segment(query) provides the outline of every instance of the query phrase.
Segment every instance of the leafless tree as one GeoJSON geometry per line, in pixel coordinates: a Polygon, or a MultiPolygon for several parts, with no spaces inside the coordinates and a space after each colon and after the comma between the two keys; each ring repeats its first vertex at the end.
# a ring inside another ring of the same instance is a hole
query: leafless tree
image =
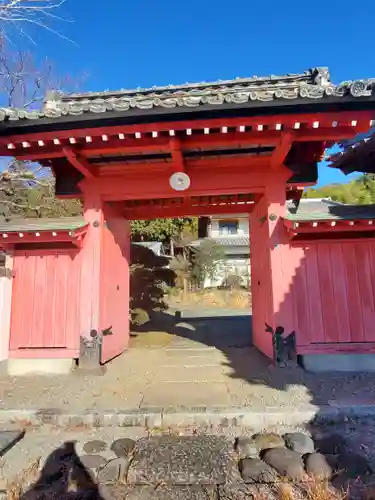
{"type": "Polygon", "coordinates": [[[65,0],[0,0],[0,24],[4,36],[8,37],[9,30],[13,28],[20,33],[25,35],[31,39],[30,35],[27,32],[26,25],[34,25],[46,29],[61,36],[60,34],[51,27],[51,21],[64,19],[58,15],[60,7],[65,3],[65,0]]]}
{"type": "MultiPolygon", "coordinates": [[[[68,76],[61,78],[57,76],[52,63],[46,59],[37,65],[31,52],[26,52],[19,50],[12,50],[12,46],[4,42],[0,44],[0,107],[13,107],[27,109],[41,109],[47,89],[76,90],[77,82],[68,76]]],[[[0,165],[0,215],[7,217],[14,214],[18,214],[34,216],[46,216],[60,213],[65,214],[71,205],[75,212],[78,205],[74,202],[60,202],[54,198],[54,179],[50,171],[36,163],[20,161],[13,159],[5,159],[0,165]]]]}

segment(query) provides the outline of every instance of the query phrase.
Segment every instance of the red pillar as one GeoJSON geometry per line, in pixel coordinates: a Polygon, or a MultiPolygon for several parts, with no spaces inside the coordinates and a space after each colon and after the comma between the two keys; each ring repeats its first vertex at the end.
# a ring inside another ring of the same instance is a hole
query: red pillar
{"type": "Polygon", "coordinates": [[[89,228],[84,240],[82,251],[81,284],[81,336],[88,337],[91,331],[103,332],[103,330],[109,330],[110,334],[104,337],[103,341],[101,361],[105,362],[123,352],[127,345],[129,337],[129,265],[130,243],[130,226],[121,213],[104,203],[99,196],[92,191],[85,191],[84,204],[84,217],[89,224],[89,228]]]}
{"type": "Polygon", "coordinates": [[[81,336],[89,337],[91,329],[99,331],[100,323],[100,279],[101,249],[104,223],[103,204],[100,196],[91,191],[85,192],[84,203],[84,216],[89,225],[89,227],[84,239],[82,251],[81,286],[81,336]]]}
{"type": "Polygon", "coordinates": [[[252,286],[253,336],[253,344],[268,357],[273,358],[272,335],[266,332],[266,324],[273,327],[284,326],[287,333],[293,321],[289,313],[289,303],[286,308],[285,302],[289,300],[287,293],[288,284],[284,276],[284,269],[287,264],[289,245],[287,235],[282,218],[286,212],[286,186],[284,181],[277,181],[267,186],[262,197],[255,208],[250,217],[252,286]]]}

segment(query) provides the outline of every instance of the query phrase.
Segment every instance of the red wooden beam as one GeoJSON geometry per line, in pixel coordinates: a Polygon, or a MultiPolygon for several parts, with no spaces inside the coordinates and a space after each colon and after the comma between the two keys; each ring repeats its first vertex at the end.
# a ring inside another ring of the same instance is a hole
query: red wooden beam
{"type": "Polygon", "coordinates": [[[335,232],[340,233],[344,232],[375,231],[375,223],[370,224],[368,220],[357,220],[353,219],[353,221],[341,220],[330,221],[326,220],[316,221],[298,221],[284,220],[284,223],[287,228],[294,233],[298,234],[323,233],[331,233],[335,232]],[[334,225],[330,224],[335,221],[334,225]],[[354,221],[353,225],[349,224],[354,221]]]}
{"type": "Polygon", "coordinates": [[[185,172],[185,167],[184,160],[181,148],[181,143],[180,139],[176,137],[172,137],[170,140],[170,148],[174,170],[177,172],[185,172]]]}
{"type": "MultiPolygon", "coordinates": [[[[213,149],[224,146],[240,148],[256,144],[271,145],[277,145],[286,133],[285,131],[267,130],[263,131],[217,133],[193,135],[181,138],[173,138],[180,141],[180,151],[200,148],[205,149],[213,149]]],[[[103,154],[124,154],[170,152],[170,138],[155,138],[147,137],[139,139],[121,139],[109,137],[108,142],[96,138],[91,144],[79,143],[74,150],[84,157],[93,157],[103,154]]],[[[314,141],[319,142],[335,142],[353,137],[357,132],[356,127],[346,126],[344,127],[326,127],[305,129],[290,131],[293,135],[293,141],[298,142],[314,141]]],[[[20,160],[38,160],[64,157],[64,148],[70,148],[70,145],[47,145],[42,147],[31,144],[30,148],[24,148],[20,145],[13,150],[8,150],[3,147],[1,153],[7,156],[11,155],[20,160]]]]}
{"type": "Polygon", "coordinates": [[[270,164],[272,169],[282,165],[284,162],[292,146],[294,135],[290,132],[284,132],[281,137],[277,146],[271,157],[270,164]]]}
{"type": "Polygon", "coordinates": [[[163,208],[150,207],[148,208],[137,208],[125,209],[124,214],[127,220],[150,220],[158,218],[171,218],[189,216],[203,216],[227,214],[251,213],[254,207],[254,203],[249,203],[245,204],[238,204],[230,205],[226,204],[209,206],[193,206],[186,204],[186,205],[163,208]]]}
{"type": "MultiPolygon", "coordinates": [[[[295,122],[304,123],[312,123],[319,120],[321,126],[329,125],[334,121],[347,124],[356,119],[358,127],[365,126],[362,122],[366,123],[368,129],[370,120],[374,118],[373,112],[369,111],[349,111],[345,112],[337,111],[339,112],[300,114],[280,115],[244,117],[197,120],[189,120],[177,122],[159,122],[143,124],[129,125],[120,125],[116,126],[66,130],[43,132],[27,134],[23,131],[19,134],[0,138],[0,144],[5,145],[11,143],[22,142],[26,138],[28,142],[32,142],[40,140],[66,139],[98,135],[115,135],[121,133],[125,134],[158,132],[173,130],[179,130],[213,128],[219,128],[223,126],[230,127],[262,125],[271,127],[277,124],[281,124],[285,127],[293,127],[295,122]]],[[[354,136],[357,132],[357,128],[352,126],[354,136]]]]}
{"type": "MultiPolygon", "coordinates": [[[[213,173],[216,169],[235,168],[241,168],[251,170],[257,169],[265,171],[269,170],[270,161],[270,157],[266,156],[247,156],[242,158],[234,157],[230,158],[228,157],[204,159],[185,160],[184,163],[186,169],[193,174],[194,170],[200,169],[210,169],[213,173]]],[[[144,163],[135,164],[123,163],[116,163],[115,165],[97,164],[98,177],[106,177],[116,175],[124,176],[130,174],[142,176],[165,171],[169,171],[173,163],[172,162],[144,163]]]]}
{"type": "Polygon", "coordinates": [[[86,158],[83,157],[70,148],[63,148],[63,151],[69,161],[84,177],[91,178],[95,178],[97,174],[93,166],[89,164],[86,158]]]}
{"type": "Polygon", "coordinates": [[[0,236],[0,247],[7,247],[12,246],[16,244],[35,244],[35,245],[43,243],[71,243],[79,247],[82,239],[83,234],[78,234],[74,236],[70,236],[67,232],[61,233],[57,231],[44,232],[40,232],[36,231],[32,233],[26,233],[21,231],[17,233],[13,232],[3,232],[0,236]],[[52,236],[52,232],[56,232],[56,236],[52,236]],[[7,234],[7,236],[5,239],[2,235],[7,234]],[[36,236],[36,232],[40,234],[39,236],[36,236]],[[21,237],[18,235],[20,234],[24,235],[21,237]]]}

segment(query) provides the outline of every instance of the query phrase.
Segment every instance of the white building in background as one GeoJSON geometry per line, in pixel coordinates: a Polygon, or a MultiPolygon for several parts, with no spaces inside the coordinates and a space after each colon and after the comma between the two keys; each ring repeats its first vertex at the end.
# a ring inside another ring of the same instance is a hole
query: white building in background
{"type": "MultiPolygon", "coordinates": [[[[250,276],[250,250],[249,227],[249,219],[247,214],[240,214],[236,215],[225,215],[211,216],[207,228],[207,238],[211,238],[223,248],[224,258],[218,262],[216,275],[213,279],[207,278],[204,284],[205,287],[216,287],[224,285],[229,276],[237,276],[245,287],[249,286],[250,276]]],[[[202,240],[198,240],[192,243],[192,246],[197,247],[202,240]]]]}
{"type": "MultiPolygon", "coordinates": [[[[248,214],[240,214],[236,215],[220,215],[210,217],[207,227],[207,238],[212,238],[223,248],[225,256],[223,260],[218,263],[216,276],[214,280],[206,279],[204,287],[214,287],[221,286],[225,283],[227,276],[237,276],[241,279],[243,286],[249,287],[251,278],[250,257],[250,233],[249,218],[248,214]]],[[[343,204],[334,201],[329,198],[303,198],[296,204],[292,201],[287,201],[287,207],[290,213],[296,213],[302,205],[303,207],[303,212],[314,215],[331,211],[336,207],[343,204]]],[[[199,246],[201,239],[192,243],[192,246],[199,246]]]]}

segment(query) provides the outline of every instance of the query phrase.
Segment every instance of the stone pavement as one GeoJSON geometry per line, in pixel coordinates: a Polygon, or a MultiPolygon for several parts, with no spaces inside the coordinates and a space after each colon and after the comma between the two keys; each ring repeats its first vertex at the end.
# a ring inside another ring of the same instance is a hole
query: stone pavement
{"type": "Polygon", "coordinates": [[[298,368],[277,369],[251,345],[250,316],[174,318],[165,315],[167,319],[132,338],[129,350],[108,364],[104,377],[88,377],[74,374],[63,376],[38,376],[16,377],[0,376],[0,423],[15,420],[47,421],[70,421],[72,416],[82,416],[83,422],[98,425],[145,425],[149,427],[203,423],[213,419],[217,423],[240,425],[252,425],[264,417],[263,425],[270,425],[283,419],[296,425],[306,423],[316,415],[333,416],[338,413],[374,413],[375,387],[373,374],[342,375],[344,374],[319,375],[309,374],[298,368]]]}
{"type": "Polygon", "coordinates": [[[115,499],[140,500],[187,500],[192,499],[239,500],[251,498],[281,498],[280,491],[288,482],[298,498],[304,498],[311,480],[332,482],[331,488],[349,487],[356,493],[365,486],[372,487],[375,460],[374,433],[372,422],[359,424],[344,424],[334,429],[328,426],[311,429],[311,433],[306,432],[290,432],[285,435],[285,428],[272,433],[267,430],[254,436],[240,430],[233,434],[208,434],[202,430],[194,433],[181,431],[177,434],[148,433],[143,429],[123,429],[79,430],[62,432],[52,427],[28,430],[23,440],[5,454],[0,475],[0,490],[9,495],[16,490],[20,500],[69,499],[87,498],[109,500],[115,499]]]}

